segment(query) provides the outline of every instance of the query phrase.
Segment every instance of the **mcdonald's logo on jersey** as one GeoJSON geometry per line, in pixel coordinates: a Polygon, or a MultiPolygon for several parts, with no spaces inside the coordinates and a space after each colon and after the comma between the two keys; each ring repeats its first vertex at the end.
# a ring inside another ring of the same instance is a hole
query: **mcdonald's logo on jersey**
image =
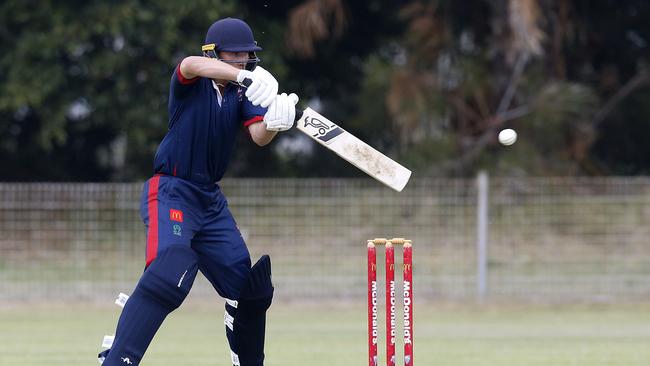
{"type": "Polygon", "coordinates": [[[183,222],[183,213],[181,210],[171,209],[170,210],[170,220],[179,222],[183,222]]]}

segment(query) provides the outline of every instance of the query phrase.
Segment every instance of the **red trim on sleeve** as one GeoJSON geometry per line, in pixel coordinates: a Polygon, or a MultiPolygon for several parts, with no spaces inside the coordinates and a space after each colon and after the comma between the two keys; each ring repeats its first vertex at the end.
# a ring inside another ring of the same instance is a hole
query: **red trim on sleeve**
{"type": "Polygon", "coordinates": [[[194,83],[195,82],[199,79],[199,76],[197,76],[191,79],[188,79],[183,76],[180,70],[180,64],[179,64],[176,69],[176,74],[180,83],[185,85],[194,83]]]}
{"type": "Polygon", "coordinates": [[[248,120],[243,123],[244,127],[247,127],[253,124],[258,122],[263,121],[263,116],[254,116],[254,117],[248,120]]]}

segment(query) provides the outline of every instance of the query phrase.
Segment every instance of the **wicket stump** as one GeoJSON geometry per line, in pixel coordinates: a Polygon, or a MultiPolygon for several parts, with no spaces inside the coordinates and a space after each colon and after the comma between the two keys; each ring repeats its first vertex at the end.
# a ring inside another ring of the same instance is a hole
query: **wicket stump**
{"type": "Polygon", "coordinates": [[[367,241],[368,275],[368,330],[369,366],[378,366],[378,321],[377,284],[376,245],[385,245],[386,285],[386,348],[387,366],[395,366],[396,314],[395,285],[394,258],[394,245],[403,245],[403,324],[404,346],[404,366],[413,366],[413,299],[412,266],[412,241],[401,238],[388,239],[379,238],[367,241]]]}

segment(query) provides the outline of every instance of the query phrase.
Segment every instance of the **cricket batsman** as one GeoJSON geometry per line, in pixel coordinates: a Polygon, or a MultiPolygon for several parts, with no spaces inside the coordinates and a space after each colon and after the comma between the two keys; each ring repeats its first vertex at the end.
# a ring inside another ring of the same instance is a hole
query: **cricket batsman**
{"type": "Polygon", "coordinates": [[[278,132],[290,129],[294,123],[297,95],[278,94],[278,82],[268,71],[257,65],[260,60],[255,53],[262,50],[254,39],[251,29],[243,20],[227,18],[217,21],[208,28],[202,56],[190,56],[183,59],[175,69],[171,78],[168,109],[169,115],[168,132],[159,146],[154,159],[154,175],[144,183],[140,213],[147,230],[145,270],[122,311],[111,348],[99,354],[100,363],[105,366],[138,365],[151,341],[167,315],[181,305],[191,288],[197,272],[201,271],[220,295],[226,299],[225,328],[232,355],[232,364],[236,366],[262,366],[264,358],[265,318],[273,296],[270,258],[265,255],[251,267],[250,255],[218,183],[224,175],[234,150],[236,137],[241,128],[247,129],[253,141],[260,146],[268,144],[278,132]],[[253,81],[247,89],[240,87],[245,78],[253,81]]]}

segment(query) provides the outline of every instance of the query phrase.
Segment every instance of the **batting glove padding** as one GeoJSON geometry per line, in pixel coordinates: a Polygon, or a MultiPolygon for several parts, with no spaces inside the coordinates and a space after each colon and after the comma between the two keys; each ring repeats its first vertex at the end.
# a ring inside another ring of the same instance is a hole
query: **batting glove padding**
{"type": "Polygon", "coordinates": [[[299,99],[297,95],[293,93],[289,95],[283,93],[276,96],[275,100],[270,105],[264,117],[264,121],[266,124],[266,129],[272,131],[284,131],[289,129],[293,126],[296,112],[295,107],[299,99]]]}
{"type": "Polygon", "coordinates": [[[274,77],[267,71],[258,65],[253,71],[243,70],[240,71],[237,76],[237,82],[242,83],[246,78],[251,79],[252,83],[248,87],[245,93],[245,95],[250,102],[254,105],[266,108],[274,101],[279,88],[278,83],[274,77]]]}

